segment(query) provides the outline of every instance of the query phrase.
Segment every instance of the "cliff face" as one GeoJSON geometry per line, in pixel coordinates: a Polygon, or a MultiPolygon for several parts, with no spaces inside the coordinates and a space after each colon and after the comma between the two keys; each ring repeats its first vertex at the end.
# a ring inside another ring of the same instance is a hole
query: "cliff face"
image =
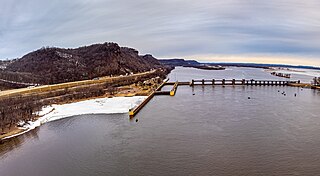
{"type": "MultiPolygon", "coordinates": [[[[158,68],[165,68],[159,61],[150,55],[140,56],[137,50],[125,47],[121,47],[115,43],[106,43],[102,44],[96,44],[73,49],[53,48],[43,48],[28,54],[7,66],[4,70],[4,73],[28,75],[24,81],[30,81],[30,74],[33,78],[32,82],[43,84],[49,84],[90,79],[97,77],[112,75],[124,75],[132,73],[143,72],[158,68]]],[[[23,81],[23,75],[21,79],[21,76],[19,81],[23,81]]]]}

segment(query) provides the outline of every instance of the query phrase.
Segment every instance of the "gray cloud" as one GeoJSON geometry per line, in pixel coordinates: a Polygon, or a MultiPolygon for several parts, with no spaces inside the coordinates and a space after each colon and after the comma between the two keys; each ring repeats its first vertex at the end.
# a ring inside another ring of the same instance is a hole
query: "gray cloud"
{"type": "MultiPolygon", "coordinates": [[[[67,1],[57,0],[46,1],[42,0],[3,0],[0,9],[0,59],[19,57],[26,53],[44,46],[73,47],[108,41],[113,41],[122,45],[134,47],[144,53],[151,53],[158,57],[171,57],[225,54],[239,55],[246,54],[287,54],[304,56],[305,55],[316,57],[320,56],[320,2],[316,0],[272,0],[264,2],[251,0],[226,0],[222,1],[202,0],[195,1],[187,0],[137,0],[133,1],[127,0],[71,0],[67,1]]],[[[320,59],[315,61],[319,63],[320,59]]]]}

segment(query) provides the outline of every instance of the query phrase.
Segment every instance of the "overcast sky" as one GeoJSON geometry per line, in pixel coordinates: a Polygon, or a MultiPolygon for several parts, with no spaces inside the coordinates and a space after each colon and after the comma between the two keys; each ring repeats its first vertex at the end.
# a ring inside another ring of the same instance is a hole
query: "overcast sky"
{"type": "Polygon", "coordinates": [[[0,59],[20,57],[29,52],[45,46],[74,47],[109,41],[118,43],[122,46],[129,46],[138,49],[141,54],[150,53],[159,58],[183,58],[212,61],[243,62],[267,62],[312,65],[320,66],[320,0],[270,0],[266,1],[250,0],[109,0],[1,0],[0,13],[0,59]]]}

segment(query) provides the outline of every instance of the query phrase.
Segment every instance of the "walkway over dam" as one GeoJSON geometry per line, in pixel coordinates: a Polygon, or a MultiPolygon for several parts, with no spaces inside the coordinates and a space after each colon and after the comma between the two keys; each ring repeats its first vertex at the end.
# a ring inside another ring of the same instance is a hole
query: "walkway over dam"
{"type": "Polygon", "coordinates": [[[228,85],[234,86],[238,85],[247,86],[299,86],[300,82],[301,81],[290,81],[268,80],[253,80],[255,79],[247,80],[243,79],[239,80],[233,79],[213,79],[207,80],[209,79],[194,80],[194,79],[189,82],[178,82],[180,81],[172,82],[166,82],[169,80],[167,79],[154,91],[139,105],[134,108],[129,110],[129,114],[131,118],[135,116],[154,96],[161,95],[167,95],[174,96],[178,88],[178,86],[192,86],[203,85],[201,86],[210,85],[219,85],[223,86],[228,85]],[[162,88],[167,85],[171,85],[173,86],[171,90],[169,91],[161,91],[162,88]]]}
{"type": "Polygon", "coordinates": [[[290,86],[290,84],[300,84],[300,81],[287,81],[269,80],[256,80],[252,79],[248,80],[243,79],[239,80],[233,79],[212,79],[210,80],[204,79],[200,80],[191,80],[190,84],[189,84],[190,86],[199,85],[248,85],[267,86],[279,86],[277,85],[286,86],[290,86]]]}

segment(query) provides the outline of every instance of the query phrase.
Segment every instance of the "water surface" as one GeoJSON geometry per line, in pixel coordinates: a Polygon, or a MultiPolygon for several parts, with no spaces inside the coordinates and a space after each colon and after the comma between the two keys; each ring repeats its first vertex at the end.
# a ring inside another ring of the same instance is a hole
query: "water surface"
{"type": "MultiPolygon", "coordinates": [[[[12,140],[0,146],[0,175],[31,175],[35,176],[50,175],[178,175],[282,175],[317,175],[320,171],[320,91],[290,87],[270,86],[197,86],[193,88],[188,86],[180,86],[175,97],[165,96],[157,96],[149,102],[134,119],[130,120],[127,114],[104,115],[89,115],[79,116],[48,123],[33,131],[12,140]],[[281,92],[287,93],[285,97],[281,92]]],[[[225,71],[206,71],[187,68],[178,68],[170,74],[171,79],[187,80],[205,78],[240,78],[267,79],[276,78],[258,69],[237,68],[225,71]]]]}

